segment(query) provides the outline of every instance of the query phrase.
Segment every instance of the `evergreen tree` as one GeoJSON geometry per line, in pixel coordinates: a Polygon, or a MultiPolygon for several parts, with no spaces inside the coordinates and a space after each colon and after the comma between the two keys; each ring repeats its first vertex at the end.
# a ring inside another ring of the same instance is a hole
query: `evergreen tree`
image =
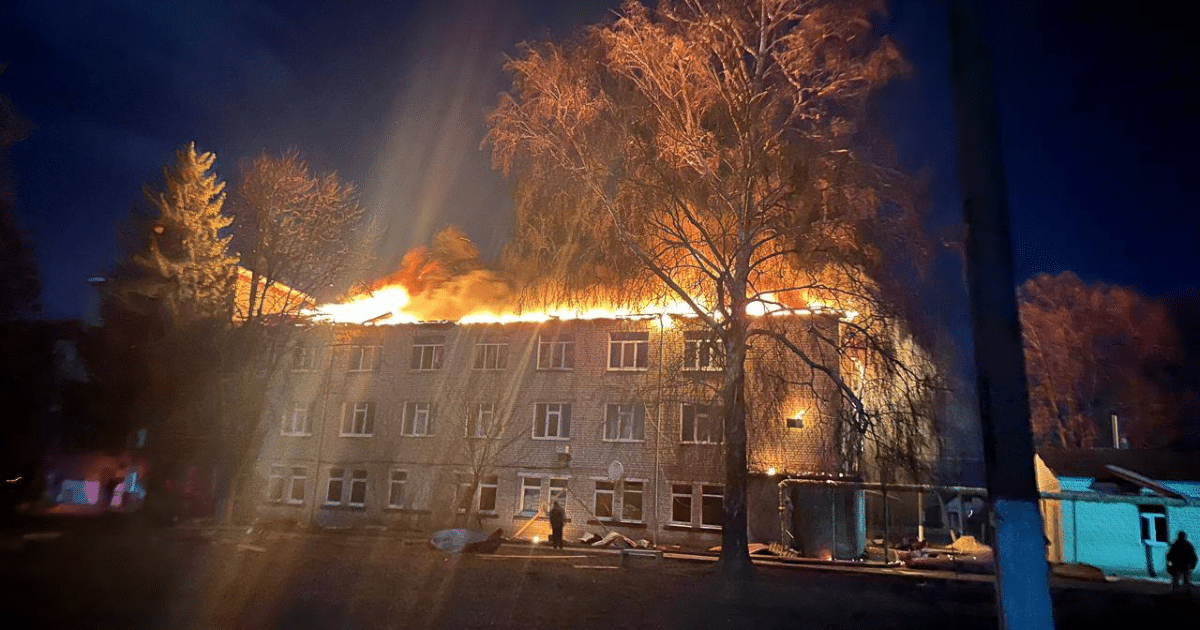
{"type": "Polygon", "coordinates": [[[146,200],[157,213],[141,251],[133,254],[123,276],[119,292],[134,309],[144,311],[146,303],[154,304],[176,325],[192,320],[211,319],[228,320],[231,309],[237,259],[228,249],[231,236],[223,234],[232,222],[232,218],[223,213],[224,185],[211,170],[216,156],[210,152],[198,153],[193,142],[175,152],[175,164],[163,167],[163,185],[161,189],[145,185],[142,190],[146,200]]]}

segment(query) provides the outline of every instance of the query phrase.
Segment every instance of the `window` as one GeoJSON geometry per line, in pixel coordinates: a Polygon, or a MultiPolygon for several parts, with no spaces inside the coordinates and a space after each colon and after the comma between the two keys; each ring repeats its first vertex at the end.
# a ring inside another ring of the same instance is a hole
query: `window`
{"type": "MultiPolygon", "coordinates": [[[[345,490],[346,472],[344,468],[331,468],[327,488],[326,505],[334,506],[342,504],[345,490]]],[[[363,507],[365,503],[368,475],[366,470],[359,469],[351,471],[350,482],[350,494],[346,505],[354,507],[363,507]]]]}
{"type": "Polygon", "coordinates": [[[558,337],[539,337],[537,365],[538,370],[573,370],[575,362],[575,342],[573,336],[560,336],[558,337]]]}
{"type": "Polygon", "coordinates": [[[465,513],[469,504],[475,504],[479,513],[495,513],[498,482],[498,477],[494,475],[485,475],[480,478],[477,490],[468,502],[467,497],[472,488],[472,475],[464,473],[457,474],[458,480],[455,507],[459,513],[465,513]]]}
{"type": "Polygon", "coordinates": [[[366,470],[353,470],[350,491],[349,505],[355,507],[363,507],[365,503],[368,474],[366,470]]]}
{"type": "Polygon", "coordinates": [[[785,420],[786,428],[791,429],[800,429],[804,428],[804,419],[806,412],[801,410],[785,420]]]}
{"type": "Polygon", "coordinates": [[[408,436],[425,436],[432,435],[432,404],[425,402],[407,402],[404,407],[401,435],[408,436]]]}
{"type": "Polygon", "coordinates": [[[494,425],[495,413],[495,404],[490,402],[472,404],[467,420],[466,433],[467,437],[478,438],[495,437],[492,433],[495,429],[494,425]]]}
{"type": "Polygon", "coordinates": [[[344,469],[340,468],[334,468],[330,470],[327,490],[326,505],[340,505],[341,503],[344,491],[344,469]]]}
{"type": "Polygon", "coordinates": [[[608,370],[646,370],[648,363],[648,332],[614,332],[610,334],[608,370]]]}
{"type": "Polygon", "coordinates": [[[723,348],[719,340],[707,331],[684,331],[684,350],[683,369],[701,371],[717,371],[722,370],[724,365],[723,348]]]}
{"type": "Polygon", "coordinates": [[[408,479],[408,475],[406,471],[400,470],[392,470],[390,476],[388,507],[393,508],[401,508],[405,507],[405,489],[408,479]]]}
{"type": "Polygon", "coordinates": [[[682,524],[691,524],[692,518],[692,486],[689,484],[672,484],[672,497],[671,522],[682,524]]]}
{"type": "Polygon", "coordinates": [[[535,415],[533,431],[533,439],[570,439],[570,403],[537,403],[535,407],[535,415]]]}
{"type": "Polygon", "coordinates": [[[568,480],[564,478],[550,478],[550,499],[547,503],[548,507],[550,502],[557,502],[565,508],[567,497],[567,488],[568,480]]]}
{"type": "Polygon", "coordinates": [[[349,371],[371,371],[376,369],[381,348],[378,346],[350,346],[349,351],[349,371]]]}
{"type": "Polygon", "coordinates": [[[316,352],[314,348],[302,345],[298,345],[293,348],[291,369],[294,371],[310,371],[315,369],[316,352]]]}
{"type": "Polygon", "coordinates": [[[619,517],[623,521],[641,522],[643,518],[643,490],[644,482],[627,480],[619,482],[596,480],[595,485],[594,513],[599,520],[615,520],[619,517]]]}
{"type": "Polygon", "coordinates": [[[626,480],[622,482],[623,489],[622,498],[622,520],[627,521],[642,521],[643,517],[643,482],[626,480]]]}
{"type": "Polygon", "coordinates": [[[284,493],[287,476],[287,470],[285,466],[271,466],[268,484],[268,501],[273,502],[282,502],[284,497],[284,493]]]}
{"type": "Polygon", "coordinates": [[[473,368],[477,370],[501,370],[506,368],[507,364],[508,344],[504,343],[477,343],[475,346],[475,352],[473,368]]]}
{"type": "Polygon", "coordinates": [[[411,370],[425,371],[440,370],[443,364],[444,344],[444,336],[438,335],[416,336],[413,345],[410,364],[411,370]]]}
{"type": "Polygon", "coordinates": [[[479,489],[478,510],[480,512],[494,513],[496,510],[496,504],[498,485],[498,477],[494,475],[489,476],[484,476],[481,480],[479,489]]]}
{"type": "Polygon", "coordinates": [[[613,519],[614,509],[615,483],[608,481],[595,481],[594,513],[598,519],[613,519]]]}
{"type": "Polygon", "coordinates": [[[1139,505],[1138,509],[1141,523],[1141,539],[1145,544],[1169,543],[1165,506],[1157,505],[1139,505]]]}
{"type": "Polygon", "coordinates": [[[604,441],[644,441],[645,406],[638,404],[607,404],[606,408],[604,441]]]}
{"type": "Polygon", "coordinates": [[[520,515],[533,516],[540,510],[541,486],[541,478],[533,477],[522,477],[522,497],[520,515]]]}
{"type": "Polygon", "coordinates": [[[311,419],[315,405],[307,405],[297,402],[292,405],[291,414],[285,413],[282,419],[282,435],[298,435],[302,436],[311,434],[311,419]]]}
{"type": "Polygon", "coordinates": [[[280,465],[276,465],[271,467],[268,485],[268,500],[277,503],[285,502],[291,504],[303,504],[305,497],[305,489],[307,477],[307,469],[303,467],[291,467],[280,465]]]}
{"type": "Polygon", "coordinates": [[[348,406],[342,429],[342,435],[351,436],[373,436],[375,409],[375,402],[358,402],[348,406]]]}
{"type": "Polygon", "coordinates": [[[305,490],[307,475],[307,469],[304,467],[291,467],[290,490],[287,501],[288,503],[297,504],[303,504],[305,497],[305,490]]]}
{"type": "Polygon", "coordinates": [[[681,424],[682,428],[681,441],[685,443],[708,444],[719,444],[722,440],[722,429],[717,409],[710,406],[691,404],[683,404],[681,408],[681,424]]]}
{"type": "Polygon", "coordinates": [[[543,478],[537,477],[522,477],[521,507],[520,515],[527,516],[533,516],[542,511],[548,511],[551,503],[556,501],[565,509],[567,505],[567,498],[568,478],[549,478],[549,495],[543,502],[542,485],[543,478]]]}
{"type": "Polygon", "coordinates": [[[723,490],[722,486],[716,485],[702,485],[701,522],[701,527],[721,527],[724,523],[723,494],[723,490]]]}

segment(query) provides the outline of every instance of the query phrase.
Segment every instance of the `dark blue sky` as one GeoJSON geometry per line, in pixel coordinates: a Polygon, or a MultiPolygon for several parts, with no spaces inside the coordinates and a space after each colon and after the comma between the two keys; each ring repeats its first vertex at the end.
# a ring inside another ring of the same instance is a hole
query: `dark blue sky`
{"type": "MultiPolygon", "coordinates": [[[[194,139],[200,149],[216,151],[218,173],[230,180],[241,157],[296,146],[320,169],[332,169],[359,183],[366,202],[389,230],[381,253],[386,265],[445,223],[460,223],[486,250],[495,251],[509,232],[511,206],[505,184],[479,148],[485,115],[507,83],[500,64],[520,40],[567,33],[575,26],[603,18],[611,2],[500,1],[350,2],[337,3],[209,0],[152,4],[137,0],[77,1],[68,8],[37,0],[15,0],[0,8],[0,60],[11,63],[0,86],[38,129],[12,151],[20,219],[32,234],[43,276],[45,313],[54,317],[82,316],[94,301],[85,278],[109,269],[115,254],[114,227],[176,146],[194,139]]],[[[1197,145],[1196,28],[1175,10],[1127,5],[1118,13],[1100,12],[1095,2],[994,3],[987,7],[1012,214],[1018,281],[1040,271],[1074,270],[1086,279],[1131,284],[1156,295],[1196,289],[1198,225],[1185,173],[1197,145]]],[[[945,4],[908,0],[894,3],[887,26],[915,66],[912,76],[888,90],[881,109],[907,167],[931,173],[939,215],[957,216],[945,4]]]]}

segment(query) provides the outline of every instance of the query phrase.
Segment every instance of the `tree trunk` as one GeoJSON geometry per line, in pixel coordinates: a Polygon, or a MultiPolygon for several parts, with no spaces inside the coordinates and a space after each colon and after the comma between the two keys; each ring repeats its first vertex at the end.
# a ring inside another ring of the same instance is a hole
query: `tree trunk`
{"type": "MultiPolygon", "coordinates": [[[[725,521],[722,533],[722,546],[718,565],[723,576],[728,579],[745,579],[753,576],[754,568],[748,552],[747,483],[747,447],[745,389],[746,324],[744,316],[733,315],[730,322],[730,334],[722,402],[724,417],[724,443],[725,484],[723,499],[725,521]]],[[[734,313],[745,313],[744,305],[734,304],[734,313]]]]}

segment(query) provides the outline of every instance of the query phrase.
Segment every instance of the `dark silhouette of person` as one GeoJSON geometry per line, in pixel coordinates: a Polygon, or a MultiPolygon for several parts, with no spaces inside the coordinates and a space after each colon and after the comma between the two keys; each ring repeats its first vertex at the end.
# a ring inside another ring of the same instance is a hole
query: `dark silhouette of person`
{"type": "Polygon", "coordinates": [[[1167,571],[1171,577],[1173,591],[1179,588],[1180,584],[1189,592],[1191,587],[1190,576],[1197,563],[1197,557],[1194,547],[1187,541],[1186,532],[1179,531],[1176,540],[1169,549],[1166,558],[1167,571]]]}
{"type": "Polygon", "coordinates": [[[549,517],[551,528],[551,540],[553,548],[558,549],[563,549],[563,531],[565,520],[565,512],[561,505],[555,500],[549,512],[549,517]]]}

